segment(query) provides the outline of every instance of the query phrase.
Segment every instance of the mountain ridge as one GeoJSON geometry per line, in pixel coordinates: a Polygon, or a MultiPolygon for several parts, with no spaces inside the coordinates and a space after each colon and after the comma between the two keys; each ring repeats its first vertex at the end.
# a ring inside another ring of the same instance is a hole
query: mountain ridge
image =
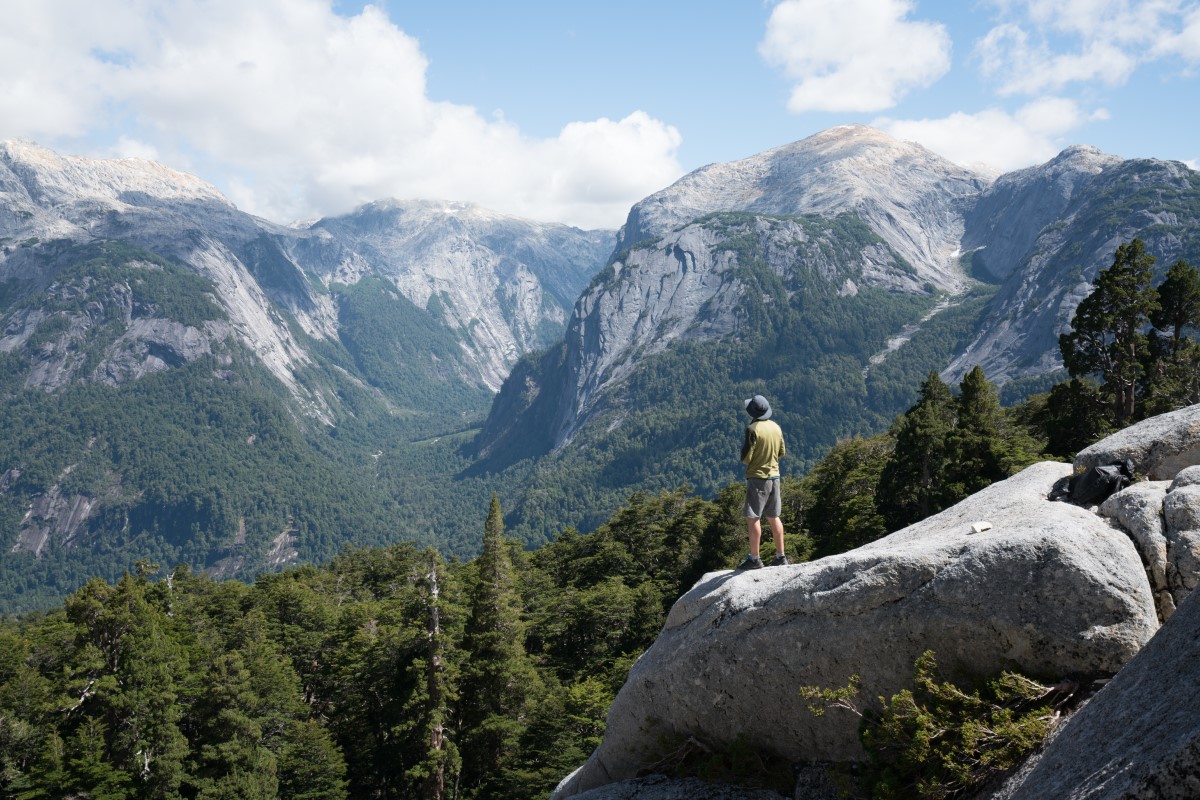
{"type": "MultiPolygon", "coordinates": [[[[137,558],[190,563],[215,575],[245,577],[295,561],[328,559],[348,541],[381,544],[403,537],[460,550],[469,546],[461,534],[431,532],[424,523],[435,496],[414,464],[441,463],[458,470],[453,436],[484,413],[498,375],[525,352],[554,338],[565,316],[564,306],[603,264],[615,233],[526,221],[459,204],[459,216],[472,218],[453,238],[439,233],[430,238],[465,255],[453,264],[385,248],[367,249],[352,223],[331,218],[298,229],[244,214],[207,183],[148,161],[68,158],[30,143],[0,145],[0,393],[11,425],[0,434],[0,520],[9,552],[0,564],[0,602],[30,603],[98,572],[112,579],[137,558]],[[402,289],[435,285],[415,304],[402,289]]],[[[442,515],[454,530],[464,530],[484,489],[459,488],[470,500],[442,515]]]]}
{"type": "Polygon", "coordinates": [[[915,267],[922,280],[930,280],[940,289],[961,291],[964,285],[953,266],[958,244],[954,237],[961,234],[961,201],[979,192],[992,181],[988,175],[957,165],[914,143],[899,141],[869,126],[849,125],[829,129],[808,138],[737,161],[703,167],[634,205],[618,240],[618,249],[658,235],[689,220],[717,211],[750,211],[755,213],[832,216],[845,211],[857,211],[865,223],[915,267]],[[903,189],[897,189],[901,176],[907,180],[903,189]]]}

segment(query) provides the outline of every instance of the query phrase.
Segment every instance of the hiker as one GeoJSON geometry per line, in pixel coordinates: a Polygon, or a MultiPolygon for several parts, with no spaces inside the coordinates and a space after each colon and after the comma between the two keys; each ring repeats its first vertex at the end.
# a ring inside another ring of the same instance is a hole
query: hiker
{"type": "Polygon", "coordinates": [[[789,564],[784,547],[784,529],[780,519],[781,509],[780,475],[778,461],[786,452],[782,431],[779,425],[770,419],[772,411],[768,401],[760,394],[745,401],[744,408],[752,419],[746,428],[741,460],[746,466],[747,489],[744,513],[747,523],[749,543],[749,555],[737,566],[738,570],[762,568],[763,563],[759,555],[761,534],[761,517],[766,517],[772,533],[776,554],[769,565],[776,566],[789,564]]]}

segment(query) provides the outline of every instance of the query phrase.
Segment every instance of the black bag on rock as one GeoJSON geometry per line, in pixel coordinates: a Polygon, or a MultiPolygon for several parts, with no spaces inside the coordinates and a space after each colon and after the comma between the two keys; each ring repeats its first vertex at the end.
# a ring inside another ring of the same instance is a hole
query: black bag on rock
{"type": "Polygon", "coordinates": [[[1088,506],[1097,505],[1130,483],[1134,476],[1134,465],[1130,459],[1123,462],[1095,466],[1071,478],[1068,488],[1070,501],[1076,504],[1088,506]]]}

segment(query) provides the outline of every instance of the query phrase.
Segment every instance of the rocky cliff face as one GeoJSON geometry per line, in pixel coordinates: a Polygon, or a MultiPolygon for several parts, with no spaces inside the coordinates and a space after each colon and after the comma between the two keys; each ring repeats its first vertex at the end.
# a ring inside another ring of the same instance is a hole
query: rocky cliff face
{"type": "Polygon", "coordinates": [[[851,125],[833,128],[808,138],[740,161],[703,167],[634,206],[622,231],[618,248],[658,237],[700,216],[719,211],[742,211],[771,215],[856,215],[913,267],[917,287],[928,281],[941,290],[959,291],[964,283],[957,261],[964,216],[991,177],[957,165],[911,142],[902,142],[867,126],[851,125]]]}
{"type": "MultiPolygon", "coordinates": [[[[314,362],[289,325],[289,318],[308,336],[318,340],[338,337],[338,307],[327,291],[329,284],[354,284],[365,275],[380,275],[460,337],[463,354],[460,380],[496,389],[514,361],[525,351],[547,344],[562,331],[567,309],[610,252],[614,235],[515,219],[464,204],[425,202],[372,204],[346,216],[321,221],[306,229],[282,227],[240,212],[212,187],[193,177],[142,160],[107,161],[66,157],[22,141],[0,143],[0,281],[9,284],[8,298],[44,288],[72,256],[65,244],[111,241],[132,244],[182,264],[213,282],[215,299],[227,314],[234,334],[311,410],[318,413],[332,400],[297,383],[296,371],[314,362]]],[[[60,370],[43,388],[53,389],[71,377],[60,370]]],[[[6,327],[27,329],[28,312],[21,320],[5,319],[6,327]]],[[[18,341],[10,338],[0,348],[11,349],[18,341]]]]}
{"type": "Polygon", "coordinates": [[[1067,331],[1077,304],[1090,293],[1097,272],[1111,265],[1116,246],[1139,237],[1158,260],[1158,276],[1180,257],[1196,264],[1200,258],[1200,174],[1179,163],[1153,160],[1120,160],[1091,148],[1074,147],[1044,165],[1003,176],[982,195],[966,221],[962,250],[971,254],[973,266],[1003,282],[980,325],[977,338],[943,373],[948,380],[957,380],[978,363],[992,380],[1002,383],[1016,377],[1043,373],[1061,367],[1057,336],[1067,331]]]}
{"type": "MultiPolygon", "coordinates": [[[[195,178],[142,160],[104,161],[63,156],[24,142],[0,143],[0,235],[4,240],[0,266],[0,280],[7,284],[9,302],[45,290],[54,291],[58,273],[76,263],[80,247],[92,242],[123,242],[179,262],[212,282],[216,301],[223,308],[239,340],[257,353],[263,364],[307,406],[318,411],[326,401],[301,389],[294,371],[311,360],[273,304],[263,283],[255,274],[265,259],[255,257],[253,245],[284,230],[239,212],[212,187],[195,178]]],[[[276,297],[295,310],[305,329],[317,334],[331,330],[328,309],[314,297],[294,265],[285,265],[293,292],[284,291],[285,276],[273,275],[276,297]]],[[[30,379],[43,388],[56,389],[76,377],[70,370],[52,369],[30,379]]],[[[174,349],[170,338],[155,338],[153,327],[141,326],[146,348],[174,349]]],[[[92,299],[107,313],[123,314],[120,297],[92,299]]],[[[213,341],[229,334],[230,328],[220,328],[192,347],[211,350],[213,341]]],[[[17,336],[0,342],[0,349],[11,350],[19,344],[28,326],[23,324],[17,336]]],[[[4,320],[6,332],[18,323],[10,316],[4,320]]],[[[71,325],[88,324],[78,316],[71,325]]],[[[24,323],[30,319],[28,310],[22,310],[24,323]]],[[[138,371],[124,373],[136,378],[138,371]]]]}
{"type": "MultiPolygon", "coordinates": [[[[229,403],[280,403],[280,417],[299,430],[323,431],[361,413],[390,415],[400,408],[407,419],[476,414],[519,356],[560,336],[568,307],[610,253],[615,234],[523,221],[459,203],[383,202],[306,227],[286,227],[242,213],[204,181],[144,160],[107,161],[63,156],[25,142],[0,142],[0,397],[10,399],[22,389],[50,393],[68,407],[96,383],[131,391],[143,378],[188,368],[178,406],[192,402],[190,381],[220,384],[229,403]],[[257,400],[228,399],[251,385],[257,400]]],[[[14,530],[3,531],[16,551],[61,553],[89,542],[89,526],[122,527],[104,516],[106,504],[135,509],[146,487],[123,480],[134,464],[102,464],[108,453],[67,452],[53,432],[75,422],[38,416],[41,438],[0,454],[0,474],[25,476],[0,487],[14,530]],[[88,481],[69,480],[72,464],[91,464],[88,481]],[[111,469],[111,493],[95,472],[111,469]]],[[[270,567],[298,557],[294,532],[268,547],[259,538],[280,536],[281,519],[268,531],[231,529],[235,513],[198,538],[261,553],[270,567]]],[[[172,516],[169,534],[185,544],[199,503],[172,516]]],[[[261,565],[239,555],[226,560],[223,574],[250,574],[261,565]]],[[[156,394],[167,417],[176,400],[156,394]]],[[[205,478],[215,485],[229,478],[221,475],[205,478]]]]}
{"type": "Polygon", "coordinates": [[[482,454],[513,451],[509,438],[551,449],[563,447],[599,411],[620,404],[621,386],[649,359],[681,343],[741,338],[752,307],[814,290],[796,285],[797,275],[811,276],[842,296],[853,296],[865,287],[922,298],[934,291],[960,293],[968,283],[957,260],[966,212],[990,178],[958,166],[914,144],[901,142],[864,126],[844,126],[741,161],[704,167],[632,207],[611,263],[575,304],[564,340],[537,366],[523,365],[502,392],[477,443],[482,454]],[[763,290],[747,293],[746,270],[762,265],[790,285],[788,297],[771,299],[763,290]]]}
{"type": "Polygon", "coordinates": [[[320,220],[307,230],[310,236],[297,239],[291,250],[300,264],[327,284],[353,284],[369,273],[384,277],[415,305],[430,312],[460,336],[473,374],[468,376],[496,391],[518,357],[529,350],[547,346],[560,334],[573,301],[611,252],[614,236],[608,231],[583,231],[566,226],[522,220],[463,203],[423,201],[382,201],[365,206],[348,215],[320,220]]]}
{"type": "Polygon", "coordinates": [[[861,240],[849,242],[842,227],[825,224],[819,217],[778,217],[746,213],[705,216],[632,248],[614,261],[598,281],[579,297],[564,339],[567,389],[551,429],[557,446],[568,440],[601,404],[608,392],[630,377],[644,359],[662,352],[676,342],[711,340],[738,334],[748,321],[744,299],[757,287],[743,272],[753,261],[797,291],[802,280],[824,283],[842,295],[856,294],[861,286],[882,286],[900,291],[917,291],[915,271],[887,244],[860,230],[861,240]]]}
{"type": "Polygon", "coordinates": [[[1121,163],[1121,159],[1090,147],[1076,146],[1067,149],[1045,164],[1002,175],[980,195],[966,217],[961,251],[971,255],[973,268],[1001,281],[1022,265],[1037,239],[1047,227],[1058,222],[1073,202],[1086,193],[1093,179],[1107,169],[1121,163]]]}
{"type": "MultiPolygon", "coordinates": [[[[1126,161],[1089,147],[1071,147],[1045,164],[996,178],[960,168],[913,144],[900,142],[864,126],[844,126],[740,161],[703,167],[634,206],[620,234],[611,268],[578,301],[562,343],[538,369],[524,369],[500,396],[479,441],[482,452],[504,449],[505,432],[518,430],[523,441],[532,441],[525,418],[554,421],[543,445],[558,449],[572,439],[596,409],[620,402],[622,380],[637,372],[640,364],[679,343],[739,337],[738,309],[747,299],[736,273],[749,254],[727,229],[718,232],[704,222],[714,215],[736,213],[751,218],[855,219],[879,239],[875,247],[861,247],[849,274],[830,275],[844,293],[871,286],[909,297],[933,290],[955,297],[976,279],[999,286],[968,342],[935,367],[953,383],[978,363],[997,384],[1061,368],[1058,340],[1098,271],[1110,264],[1116,245],[1140,236],[1164,269],[1177,258],[1200,261],[1200,175],[1179,163],[1150,160],[1126,161]]],[[[812,248],[789,248],[784,239],[758,236],[752,254],[783,276],[818,257],[812,248]]],[[[772,374],[755,375],[770,386],[772,374]]]]}

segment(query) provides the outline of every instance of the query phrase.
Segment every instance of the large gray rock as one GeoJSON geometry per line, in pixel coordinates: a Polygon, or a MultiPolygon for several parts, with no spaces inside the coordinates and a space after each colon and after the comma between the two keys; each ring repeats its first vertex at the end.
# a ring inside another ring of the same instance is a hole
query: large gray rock
{"type": "Polygon", "coordinates": [[[1149,481],[1138,483],[1109,497],[1100,507],[1100,513],[1116,522],[1130,534],[1146,567],[1147,575],[1155,595],[1160,620],[1165,621],[1174,613],[1176,606],[1173,589],[1177,581],[1168,577],[1168,573],[1175,574],[1168,556],[1168,541],[1163,513],[1163,503],[1170,485],[1169,481],[1149,481]]]}
{"type": "Polygon", "coordinates": [[[1182,469],[1200,463],[1200,403],[1183,409],[1149,418],[1122,430],[1080,451],[1075,458],[1075,471],[1079,472],[1096,466],[1132,460],[1137,472],[1153,480],[1171,480],[1182,469]]]}
{"type": "Polygon", "coordinates": [[[798,695],[798,686],[840,687],[858,673],[864,703],[911,685],[913,662],[928,648],[951,674],[993,674],[1004,667],[1050,678],[1072,673],[1116,672],[1159,627],[1145,570],[1130,539],[1103,519],[1079,507],[1045,499],[1054,483],[1070,472],[1070,465],[1047,462],[1033,466],[937,515],[855,551],[804,564],[746,572],[710,572],[675,604],[657,641],[636,664],[610,710],[605,739],[586,764],[562,783],[555,796],[562,799],[601,785],[633,777],[652,754],[659,737],[693,736],[717,748],[742,735],[763,752],[794,761],[838,761],[862,758],[855,716],[835,710],[815,718],[798,695]],[[975,522],[990,522],[991,530],[974,533],[975,522]]]}
{"type": "Polygon", "coordinates": [[[1179,472],[1163,499],[1163,511],[1168,557],[1168,580],[1177,605],[1200,584],[1200,466],[1193,466],[1179,472]]]}
{"type": "Polygon", "coordinates": [[[1068,719],[1033,767],[991,796],[993,800],[1076,800],[1192,800],[1200,796],[1200,665],[1200,597],[1192,596],[1180,605],[1175,615],[1090,703],[1068,719]]]}
{"type": "Polygon", "coordinates": [[[1173,481],[1150,481],[1138,483],[1113,495],[1102,504],[1099,510],[1102,515],[1110,518],[1126,530],[1134,541],[1145,565],[1158,605],[1160,619],[1164,621],[1170,617],[1176,606],[1200,584],[1200,466],[1192,466],[1179,471],[1173,481]]]}

